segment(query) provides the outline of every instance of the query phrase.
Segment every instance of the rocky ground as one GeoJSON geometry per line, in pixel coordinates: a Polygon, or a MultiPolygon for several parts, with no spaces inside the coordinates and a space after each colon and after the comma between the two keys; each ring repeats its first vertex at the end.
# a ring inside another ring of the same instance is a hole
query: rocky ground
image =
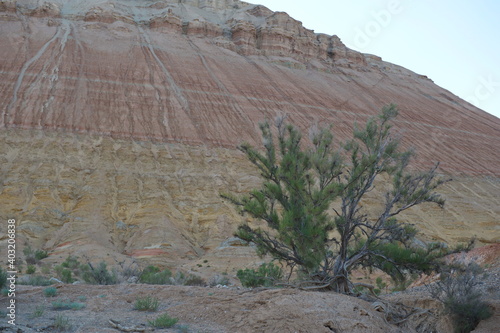
{"type": "MultiPolygon", "coordinates": [[[[428,288],[424,286],[413,287],[404,292],[383,295],[379,298],[364,296],[357,298],[334,293],[304,291],[296,289],[248,289],[236,286],[224,287],[205,287],[137,284],[124,283],[116,285],[57,284],[57,294],[53,297],[47,297],[44,291],[47,287],[18,285],[16,293],[16,327],[10,326],[6,320],[0,323],[0,332],[56,332],[55,321],[61,316],[68,319],[68,332],[136,332],[145,331],[168,332],[365,332],[452,332],[452,322],[443,313],[441,304],[429,296],[428,288]],[[171,329],[153,329],[147,323],[166,312],[180,321],[171,329]],[[149,296],[160,301],[157,311],[152,312],[134,310],[136,300],[149,296]],[[75,310],[55,310],[53,302],[81,303],[83,308],[75,310]],[[43,313],[36,317],[36,312],[43,309],[43,313]]],[[[479,286],[494,313],[493,317],[482,322],[474,332],[478,333],[497,332],[500,322],[500,266],[498,258],[498,245],[472,251],[466,258],[475,260],[484,265],[486,273],[479,286]]],[[[6,309],[10,298],[3,295],[0,299],[1,310],[6,309]]]]}
{"type": "MultiPolygon", "coordinates": [[[[113,320],[128,328],[144,329],[149,321],[166,312],[173,317],[179,318],[179,324],[184,326],[187,332],[411,332],[408,327],[400,327],[388,324],[383,309],[376,310],[376,303],[338,294],[302,291],[291,289],[280,289],[257,291],[253,290],[178,286],[134,285],[122,285],[109,286],[69,285],[57,286],[58,294],[54,297],[44,297],[44,287],[21,286],[16,299],[18,306],[17,310],[16,329],[8,328],[7,323],[2,323],[1,330],[9,332],[49,332],[56,331],[54,324],[57,316],[61,315],[69,319],[71,325],[70,332],[119,332],[109,321],[113,320]],[[161,302],[157,312],[143,312],[134,310],[134,303],[139,298],[148,296],[159,298],[161,302]],[[66,300],[85,304],[85,308],[78,310],[54,310],[52,303],[58,300],[66,300]],[[34,319],[33,314],[38,307],[44,307],[44,314],[34,319]]],[[[425,318],[440,326],[442,332],[446,332],[448,328],[446,321],[437,323],[435,310],[418,319],[419,322],[425,318]]],[[[154,330],[161,332],[171,332],[182,331],[182,326],[176,328],[154,330]]],[[[2,309],[7,305],[7,299],[2,297],[2,309]]]]}

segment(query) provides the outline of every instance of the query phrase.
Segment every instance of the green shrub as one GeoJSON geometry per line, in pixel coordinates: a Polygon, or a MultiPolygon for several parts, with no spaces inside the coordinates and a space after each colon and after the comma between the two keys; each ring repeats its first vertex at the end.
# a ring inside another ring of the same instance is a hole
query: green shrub
{"type": "Polygon", "coordinates": [[[82,273],[88,269],[87,265],[83,265],[78,261],[77,257],[72,256],[68,256],[64,262],[59,265],[55,266],[55,271],[59,279],[65,283],[71,284],[71,283],[75,282],[73,275],[77,276],[82,275],[82,273]]]}
{"type": "Polygon", "coordinates": [[[28,264],[33,264],[35,263],[34,252],[30,244],[26,244],[24,248],[23,249],[23,253],[28,264]]]}
{"type": "Polygon", "coordinates": [[[23,254],[25,255],[26,264],[33,265],[37,263],[43,259],[48,257],[48,255],[47,251],[39,250],[33,250],[31,246],[28,243],[23,250],[23,254]]]}
{"type": "Polygon", "coordinates": [[[480,295],[471,295],[465,304],[453,299],[452,299],[445,303],[445,308],[447,308],[449,312],[453,314],[455,330],[456,333],[469,333],[475,329],[481,320],[487,319],[491,317],[493,313],[488,305],[480,300],[480,295]]]}
{"type": "Polygon", "coordinates": [[[248,269],[242,270],[238,270],[237,275],[238,278],[244,287],[249,287],[251,288],[260,286],[264,286],[268,287],[272,286],[277,282],[281,280],[283,276],[283,272],[281,267],[277,266],[272,263],[264,263],[256,270],[248,269]]]}
{"type": "Polygon", "coordinates": [[[61,315],[57,315],[54,321],[53,326],[55,330],[60,331],[66,331],[70,329],[71,329],[72,326],[68,318],[61,315]]]}
{"type": "Polygon", "coordinates": [[[3,270],[0,266],[0,289],[2,289],[7,286],[7,271],[3,270]]]}
{"type": "Polygon", "coordinates": [[[115,272],[113,271],[110,273],[107,268],[107,264],[102,260],[95,269],[90,262],[87,267],[83,273],[82,276],[85,282],[92,284],[106,285],[117,284],[117,277],[115,272]]]}
{"type": "Polygon", "coordinates": [[[43,276],[37,275],[30,275],[27,281],[18,281],[19,284],[29,285],[36,286],[48,286],[53,284],[50,280],[43,276]]]}
{"type": "Polygon", "coordinates": [[[43,292],[46,297],[55,297],[57,294],[57,289],[54,287],[47,287],[49,288],[45,288],[43,292]]]}
{"type": "Polygon", "coordinates": [[[162,315],[151,321],[147,322],[152,326],[156,328],[170,328],[174,326],[178,321],[178,318],[173,318],[171,317],[166,313],[162,315]]]}
{"type": "Polygon", "coordinates": [[[376,282],[377,288],[376,288],[373,290],[376,295],[379,295],[383,290],[387,288],[387,283],[383,282],[382,278],[380,277],[379,276],[376,280],[376,282]]]}
{"type": "Polygon", "coordinates": [[[488,305],[483,301],[481,292],[476,287],[481,283],[478,279],[483,271],[476,263],[471,263],[467,265],[454,264],[450,266],[446,266],[441,269],[441,280],[430,286],[431,295],[443,303],[446,311],[454,318],[455,333],[468,333],[475,329],[481,320],[491,317],[493,313],[488,305]]]}
{"type": "Polygon", "coordinates": [[[65,261],[61,264],[62,267],[72,269],[77,269],[80,267],[81,263],[79,262],[77,257],[73,256],[68,256],[65,261]]]}
{"type": "Polygon", "coordinates": [[[171,280],[172,274],[170,270],[166,269],[160,272],[160,269],[154,266],[147,266],[142,272],[139,278],[139,282],[149,284],[161,285],[164,284],[171,284],[171,280]]]}
{"type": "Polygon", "coordinates": [[[82,303],[67,301],[56,301],[51,303],[54,310],[79,310],[85,307],[85,305],[86,304],[82,303]]]}
{"type": "Polygon", "coordinates": [[[203,278],[199,277],[200,276],[189,274],[191,275],[187,276],[183,283],[183,285],[188,286],[206,286],[206,283],[203,278]]]}
{"type": "Polygon", "coordinates": [[[60,277],[62,282],[70,284],[74,282],[75,281],[72,276],[72,271],[66,268],[63,268],[61,272],[60,277]]]}
{"type": "Polygon", "coordinates": [[[37,318],[41,317],[44,313],[45,310],[44,309],[43,305],[39,305],[41,306],[37,306],[34,312],[32,313],[31,318],[37,318]]]}
{"type": "Polygon", "coordinates": [[[36,267],[33,265],[28,265],[27,267],[26,274],[34,274],[36,270],[36,267]]]}
{"type": "Polygon", "coordinates": [[[148,296],[146,297],[137,299],[134,305],[134,309],[140,311],[148,311],[152,312],[157,311],[157,310],[159,306],[159,299],[154,297],[148,296]]]}
{"type": "Polygon", "coordinates": [[[42,260],[48,257],[48,252],[43,250],[36,250],[34,254],[34,257],[37,262],[42,260]]]}
{"type": "Polygon", "coordinates": [[[226,275],[215,275],[215,276],[211,278],[208,284],[210,285],[208,286],[214,287],[218,285],[226,286],[230,284],[230,280],[229,279],[226,275]]]}

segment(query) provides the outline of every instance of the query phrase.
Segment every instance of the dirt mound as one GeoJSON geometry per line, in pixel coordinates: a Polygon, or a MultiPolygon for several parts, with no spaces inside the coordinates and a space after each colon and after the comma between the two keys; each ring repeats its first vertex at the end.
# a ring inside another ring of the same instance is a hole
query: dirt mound
{"type": "MultiPolygon", "coordinates": [[[[17,328],[23,332],[52,331],[54,319],[58,314],[68,318],[73,327],[70,332],[117,332],[109,321],[119,322],[122,327],[143,327],[151,320],[166,312],[173,317],[179,318],[179,324],[188,326],[190,332],[323,332],[416,332],[417,323],[424,321],[440,332],[448,332],[449,326],[446,320],[437,320],[437,303],[428,303],[428,310],[416,315],[414,323],[410,320],[403,325],[398,326],[388,323],[387,306],[381,306],[381,301],[369,302],[353,297],[332,293],[309,292],[290,289],[278,289],[261,291],[232,288],[214,288],[175,286],[130,285],[123,284],[114,286],[62,285],[57,287],[58,292],[56,297],[44,297],[43,287],[20,286],[17,298],[19,306],[17,316],[17,328]],[[141,312],[133,309],[136,299],[149,296],[159,298],[160,304],[157,312],[141,312]],[[56,301],[75,302],[85,304],[84,309],[74,310],[54,310],[52,304],[56,301]],[[30,317],[40,305],[44,308],[43,316],[36,318],[30,317]]],[[[2,297],[0,305],[6,305],[6,298],[2,297]]],[[[156,331],[170,332],[166,329],[156,331]]]]}

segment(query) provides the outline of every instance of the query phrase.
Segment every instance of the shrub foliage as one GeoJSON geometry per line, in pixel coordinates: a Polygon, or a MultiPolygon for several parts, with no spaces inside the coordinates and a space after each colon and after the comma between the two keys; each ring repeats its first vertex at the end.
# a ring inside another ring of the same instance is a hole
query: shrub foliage
{"type": "Polygon", "coordinates": [[[170,328],[174,326],[178,321],[178,318],[175,318],[171,317],[166,313],[162,315],[151,321],[147,322],[152,326],[156,328],[170,328]]]}
{"type": "Polygon", "coordinates": [[[447,180],[437,176],[438,163],[426,172],[415,173],[407,171],[414,152],[401,150],[400,141],[391,135],[392,123],[398,113],[394,105],[385,106],[380,115],[369,120],[363,128],[354,128],[353,139],[335,146],[331,127],[312,131],[310,147],[304,147],[300,131],[282,119],[277,119],[275,132],[268,123],[261,124],[264,150],[260,151],[248,144],[242,144],[239,148],[259,170],[264,181],[261,187],[242,197],[226,194],[221,195],[236,205],[243,212],[266,224],[266,228],[259,228],[246,223],[239,226],[236,236],[246,241],[255,243],[259,255],[270,255],[306,277],[314,286],[351,294],[355,286],[350,279],[350,272],[357,267],[376,267],[387,273],[396,281],[404,280],[410,273],[432,270],[434,261],[449,251],[433,243],[426,248],[416,248],[414,240],[417,231],[412,225],[398,221],[398,214],[422,203],[433,203],[442,207],[445,201],[434,191],[447,180]],[[388,180],[377,214],[371,214],[362,206],[366,196],[375,186],[375,180],[382,175],[388,180]]]}
{"type": "Polygon", "coordinates": [[[436,283],[429,286],[432,296],[443,303],[447,312],[453,316],[456,333],[466,333],[470,332],[476,328],[480,321],[491,317],[492,313],[491,309],[484,301],[481,293],[478,288],[480,284],[479,278],[483,271],[476,263],[471,263],[467,265],[455,264],[442,267],[440,274],[440,280],[436,283]]]}
{"type": "Polygon", "coordinates": [[[251,288],[255,287],[264,286],[268,287],[272,286],[277,282],[281,280],[283,276],[282,268],[272,263],[263,263],[257,270],[249,269],[242,270],[238,270],[237,275],[238,278],[244,287],[248,287],[251,288]]]}

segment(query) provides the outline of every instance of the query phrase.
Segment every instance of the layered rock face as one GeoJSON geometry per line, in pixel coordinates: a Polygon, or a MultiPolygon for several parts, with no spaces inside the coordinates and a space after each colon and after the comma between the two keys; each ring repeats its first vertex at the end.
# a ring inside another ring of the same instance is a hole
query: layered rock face
{"type": "MultiPolygon", "coordinates": [[[[93,257],[144,258],[174,264],[208,254],[220,258],[251,256],[252,249],[233,246],[227,241],[242,218],[218,196],[220,192],[244,192],[259,184],[258,173],[235,148],[242,141],[259,144],[258,122],[283,114],[304,130],[315,124],[333,123],[338,140],[348,139],[355,122],[363,123],[388,103],[397,103],[402,113],[395,124],[406,146],[414,146],[419,154],[414,167],[424,169],[441,160],[441,172],[456,178],[441,189],[448,201],[444,210],[424,206],[404,216],[424,229],[423,238],[455,243],[475,235],[484,243],[500,241],[500,207],[500,120],[466,103],[422,76],[373,56],[347,49],[338,37],[316,34],[285,13],[275,13],[264,7],[239,1],[69,1],[47,1],[0,1],[0,155],[2,172],[0,219],[17,218],[19,235],[55,254],[86,253],[93,257]]],[[[376,191],[370,200],[376,201],[381,193],[376,191]]],[[[367,209],[377,209],[368,202],[367,209]]]]}

